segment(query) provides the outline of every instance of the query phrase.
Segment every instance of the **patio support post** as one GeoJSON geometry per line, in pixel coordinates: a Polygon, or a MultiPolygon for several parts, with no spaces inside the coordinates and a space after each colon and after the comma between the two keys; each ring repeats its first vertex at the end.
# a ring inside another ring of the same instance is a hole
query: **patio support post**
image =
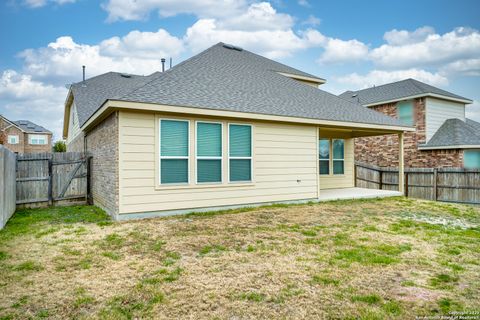
{"type": "Polygon", "coordinates": [[[405,193],[404,186],[404,134],[403,132],[398,134],[399,142],[399,167],[398,165],[399,171],[399,175],[398,180],[399,186],[399,191],[403,194],[405,193]]]}

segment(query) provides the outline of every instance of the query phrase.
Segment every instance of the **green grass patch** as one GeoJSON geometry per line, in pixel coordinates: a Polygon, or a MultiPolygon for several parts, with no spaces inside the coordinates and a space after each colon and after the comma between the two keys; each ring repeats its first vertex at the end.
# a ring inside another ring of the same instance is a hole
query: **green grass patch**
{"type": "Polygon", "coordinates": [[[121,259],[123,257],[120,254],[112,251],[106,251],[102,253],[102,257],[103,256],[112,260],[117,261],[121,259]]]}
{"type": "Polygon", "coordinates": [[[10,240],[18,236],[34,235],[39,234],[42,236],[53,232],[59,228],[55,225],[66,225],[78,223],[97,223],[103,221],[110,221],[110,217],[105,212],[99,208],[94,206],[72,206],[68,207],[53,207],[33,209],[25,209],[17,210],[0,234],[0,243],[10,240]],[[41,231],[38,230],[47,225],[48,229],[41,231]]]}
{"type": "Polygon", "coordinates": [[[338,279],[334,279],[326,276],[314,275],[312,278],[312,282],[313,284],[317,284],[330,285],[337,286],[341,283],[340,282],[338,279]]]}
{"type": "Polygon", "coordinates": [[[29,260],[21,263],[13,267],[13,270],[18,271],[39,271],[43,270],[43,267],[38,263],[34,261],[29,260]]]}
{"type": "Polygon", "coordinates": [[[398,316],[402,313],[402,309],[399,303],[395,301],[388,301],[382,305],[382,309],[388,314],[394,316],[398,316]]]}
{"type": "Polygon", "coordinates": [[[382,298],[376,294],[372,294],[368,295],[355,295],[351,297],[351,301],[354,302],[360,302],[370,304],[377,304],[381,302],[382,300],[382,298]]]}
{"type": "Polygon", "coordinates": [[[76,289],[74,294],[76,297],[74,302],[73,303],[74,307],[77,308],[85,307],[94,303],[95,303],[95,301],[94,297],[90,296],[84,288],[79,288],[77,289],[76,289]]]}
{"type": "Polygon", "coordinates": [[[205,246],[200,249],[199,254],[202,256],[212,253],[218,253],[226,251],[228,249],[225,247],[226,246],[214,244],[216,245],[209,245],[205,246]]]}
{"type": "Polygon", "coordinates": [[[245,293],[241,293],[238,295],[238,299],[243,300],[254,302],[261,302],[265,300],[266,299],[266,295],[262,293],[254,292],[243,292],[245,293]]]}
{"type": "Polygon", "coordinates": [[[458,277],[456,276],[452,276],[448,274],[442,273],[443,274],[438,274],[431,278],[429,282],[431,286],[441,289],[447,289],[449,288],[458,281],[458,277]]]}
{"type": "Polygon", "coordinates": [[[450,298],[445,297],[438,300],[437,304],[443,314],[447,314],[453,311],[460,311],[463,309],[463,305],[460,303],[450,298]]]}

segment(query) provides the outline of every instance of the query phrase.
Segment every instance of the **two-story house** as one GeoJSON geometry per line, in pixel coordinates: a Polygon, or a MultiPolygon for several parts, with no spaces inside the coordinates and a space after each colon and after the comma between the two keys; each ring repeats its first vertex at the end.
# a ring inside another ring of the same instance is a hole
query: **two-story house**
{"type": "MultiPolygon", "coordinates": [[[[407,125],[414,126],[416,130],[412,132],[406,132],[404,141],[405,153],[405,166],[418,168],[451,167],[480,168],[480,123],[465,117],[465,106],[472,103],[471,100],[413,79],[408,79],[396,82],[357,91],[346,91],[339,96],[347,100],[398,119],[407,125]]],[[[383,136],[356,138],[355,143],[355,156],[357,161],[384,167],[393,167],[398,166],[398,140],[396,136],[387,135],[383,136]]]]}
{"type": "Polygon", "coordinates": [[[51,152],[52,148],[52,132],[28,120],[22,120],[12,121],[0,115],[0,143],[13,152],[22,154],[23,153],[51,152]]]}

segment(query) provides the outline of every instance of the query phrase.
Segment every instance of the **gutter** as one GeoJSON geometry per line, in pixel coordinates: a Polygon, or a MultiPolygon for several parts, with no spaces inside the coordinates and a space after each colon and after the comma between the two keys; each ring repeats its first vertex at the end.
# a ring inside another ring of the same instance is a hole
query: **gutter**
{"type": "Polygon", "coordinates": [[[255,120],[273,121],[278,122],[297,123],[324,126],[367,129],[388,131],[390,133],[403,132],[407,131],[412,132],[416,131],[415,127],[405,126],[387,125],[328,120],[318,119],[262,114],[223,110],[195,107],[191,107],[164,105],[152,103],[130,101],[116,100],[109,100],[105,101],[102,105],[81,127],[81,131],[87,131],[102,115],[111,111],[119,110],[123,109],[128,110],[138,110],[155,112],[174,113],[209,116],[255,120]]]}
{"type": "Polygon", "coordinates": [[[480,145],[462,145],[442,146],[433,146],[419,145],[418,148],[418,150],[441,150],[460,149],[480,149],[480,145]]]}

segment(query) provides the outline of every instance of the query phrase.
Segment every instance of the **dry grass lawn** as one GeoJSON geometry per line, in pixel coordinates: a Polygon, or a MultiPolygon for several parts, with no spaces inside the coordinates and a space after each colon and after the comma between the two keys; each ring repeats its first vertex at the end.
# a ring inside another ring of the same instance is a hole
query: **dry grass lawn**
{"type": "Polygon", "coordinates": [[[463,206],[400,198],[348,201],[289,206],[277,206],[125,222],[112,222],[96,207],[70,207],[18,211],[0,234],[0,319],[30,319],[41,318],[64,319],[132,319],[147,318],[170,319],[382,319],[389,318],[410,319],[417,315],[440,315],[455,311],[480,311],[480,209],[463,206]]]}

